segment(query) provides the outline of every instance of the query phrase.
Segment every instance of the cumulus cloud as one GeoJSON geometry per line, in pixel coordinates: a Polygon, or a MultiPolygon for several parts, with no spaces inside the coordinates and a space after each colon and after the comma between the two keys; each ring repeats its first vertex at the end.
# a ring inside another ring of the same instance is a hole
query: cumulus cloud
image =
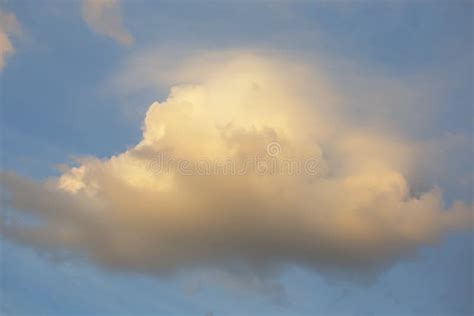
{"type": "Polygon", "coordinates": [[[11,41],[11,37],[17,35],[21,34],[21,29],[20,25],[17,20],[15,15],[13,13],[9,13],[3,12],[0,8],[0,72],[5,66],[7,57],[15,52],[15,50],[11,41]]]}
{"type": "Polygon", "coordinates": [[[325,73],[287,59],[242,52],[196,59],[176,70],[189,83],[174,85],[165,101],[151,103],[143,123],[143,137],[136,146],[110,158],[84,157],[58,177],[39,182],[6,172],[1,177],[9,198],[9,207],[34,217],[36,221],[3,219],[2,234],[19,242],[49,249],[67,249],[82,253],[95,262],[109,268],[162,275],[189,268],[213,267],[264,274],[287,264],[295,264],[317,270],[339,270],[371,273],[414,251],[420,246],[432,244],[448,232],[473,228],[472,205],[457,200],[446,207],[440,188],[432,186],[415,194],[408,181],[417,175],[417,166],[428,157],[420,156],[417,142],[353,122],[347,115],[341,115],[347,100],[325,73]],[[272,173],[272,166],[289,162],[301,167],[297,173],[282,168],[272,173]],[[222,172],[222,162],[229,162],[240,172],[222,172]],[[315,164],[308,170],[307,160],[315,164]]]}
{"type": "Polygon", "coordinates": [[[122,21],[120,4],[119,0],[83,0],[82,5],[82,14],[83,18],[87,24],[93,31],[111,38],[124,45],[130,45],[135,41],[130,33],[123,25],[122,21]]]}

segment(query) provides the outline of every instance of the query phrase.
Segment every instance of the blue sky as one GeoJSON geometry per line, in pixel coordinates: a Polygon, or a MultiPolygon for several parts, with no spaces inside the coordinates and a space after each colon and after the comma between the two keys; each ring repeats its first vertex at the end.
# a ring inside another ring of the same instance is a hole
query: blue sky
{"type": "MultiPolygon", "coordinates": [[[[446,205],[457,199],[472,204],[473,8],[471,1],[340,2],[272,1],[121,1],[121,29],[111,35],[84,20],[81,1],[23,1],[0,1],[0,10],[15,15],[22,32],[6,32],[15,48],[0,71],[2,156],[1,168],[39,181],[60,175],[58,165],[72,162],[76,156],[108,157],[122,153],[140,141],[142,121],[149,105],[156,100],[165,100],[175,79],[158,79],[136,69],[137,60],[159,75],[203,51],[257,50],[282,55],[292,60],[322,61],[332,81],[351,97],[362,91],[368,96],[354,97],[345,112],[353,122],[412,141],[434,142],[433,148],[416,166],[420,172],[407,176],[415,195],[433,185],[442,188],[446,205]],[[452,135],[463,138],[462,144],[437,145],[437,139],[449,139],[452,135]],[[133,36],[133,43],[120,43],[124,30],[133,36]],[[378,89],[383,97],[372,94],[378,89]]],[[[9,315],[370,315],[471,315],[473,311],[473,233],[453,231],[431,245],[422,245],[391,262],[372,277],[357,281],[341,272],[330,274],[289,262],[271,279],[233,285],[235,276],[228,282],[208,276],[217,273],[210,266],[203,269],[180,269],[178,273],[166,276],[109,268],[72,251],[64,253],[18,243],[2,236],[0,300],[2,314],[9,315]],[[284,299],[278,295],[280,287],[286,291],[284,299]]],[[[1,208],[6,215],[14,210],[1,208]]]]}

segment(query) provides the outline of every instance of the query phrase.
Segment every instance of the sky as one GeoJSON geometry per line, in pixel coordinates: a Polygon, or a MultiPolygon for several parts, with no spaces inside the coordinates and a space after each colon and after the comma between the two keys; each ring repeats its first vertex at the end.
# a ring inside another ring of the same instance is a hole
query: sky
{"type": "Polygon", "coordinates": [[[0,314],[10,315],[473,315],[473,144],[474,4],[470,1],[254,1],[0,0],[0,101],[1,115],[0,314]]]}

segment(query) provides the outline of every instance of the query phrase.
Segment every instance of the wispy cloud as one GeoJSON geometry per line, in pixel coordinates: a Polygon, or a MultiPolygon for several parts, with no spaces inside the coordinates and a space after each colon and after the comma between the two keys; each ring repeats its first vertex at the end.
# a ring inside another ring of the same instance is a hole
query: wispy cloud
{"type": "Polygon", "coordinates": [[[17,20],[15,15],[12,13],[8,13],[0,10],[0,72],[5,66],[7,57],[15,52],[15,49],[11,41],[11,37],[21,34],[21,29],[20,25],[17,20]]]}
{"type": "Polygon", "coordinates": [[[122,20],[120,3],[119,0],[83,0],[82,5],[82,16],[89,27],[95,32],[107,36],[124,45],[129,45],[133,44],[134,40],[131,34],[124,26],[122,20]]]}
{"type": "Polygon", "coordinates": [[[435,187],[413,194],[408,180],[418,173],[417,167],[426,157],[420,156],[417,142],[396,136],[386,131],[354,122],[344,111],[347,101],[340,88],[332,84],[327,73],[285,59],[243,52],[210,55],[187,62],[175,72],[188,80],[185,84],[174,85],[165,101],[151,103],[143,123],[143,138],[135,147],[107,159],[92,157],[79,159],[79,166],[70,168],[59,177],[40,183],[7,173],[1,177],[11,196],[11,207],[39,218],[41,223],[30,226],[27,222],[6,222],[1,231],[5,236],[24,243],[40,247],[73,249],[86,254],[91,260],[110,268],[144,272],[161,275],[191,267],[216,266],[231,270],[240,267],[263,274],[285,264],[294,263],[321,271],[343,270],[372,273],[424,245],[433,243],[450,231],[473,228],[472,206],[458,200],[448,207],[444,206],[441,190],[435,187]],[[229,159],[242,166],[248,157],[265,157],[263,168],[267,168],[266,162],[291,157],[303,162],[309,157],[317,157],[319,166],[323,167],[319,173],[266,173],[257,168],[249,168],[239,175],[214,173],[203,175],[185,173],[182,168],[229,159]],[[156,168],[157,158],[164,154],[170,160],[187,164],[170,164],[168,169],[156,168]],[[268,151],[268,144],[279,144],[278,152],[268,151]]]}

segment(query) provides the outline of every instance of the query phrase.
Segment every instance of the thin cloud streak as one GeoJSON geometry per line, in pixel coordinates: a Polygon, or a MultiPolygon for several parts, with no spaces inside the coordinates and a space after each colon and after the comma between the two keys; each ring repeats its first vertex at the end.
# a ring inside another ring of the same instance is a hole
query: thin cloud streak
{"type": "Polygon", "coordinates": [[[82,5],[82,15],[84,20],[90,28],[93,31],[97,33],[111,38],[123,45],[129,46],[133,44],[134,40],[132,35],[124,26],[122,20],[121,9],[119,0],[83,0],[82,5]]]}
{"type": "Polygon", "coordinates": [[[4,12],[0,9],[0,71],[2,71],[6,64],[7,57],[11,56],[15,51],[12,41],[12,36],[19,36],[21,33],[21,27],[16,18],[15,14],[11,13],[4,12]]]}

